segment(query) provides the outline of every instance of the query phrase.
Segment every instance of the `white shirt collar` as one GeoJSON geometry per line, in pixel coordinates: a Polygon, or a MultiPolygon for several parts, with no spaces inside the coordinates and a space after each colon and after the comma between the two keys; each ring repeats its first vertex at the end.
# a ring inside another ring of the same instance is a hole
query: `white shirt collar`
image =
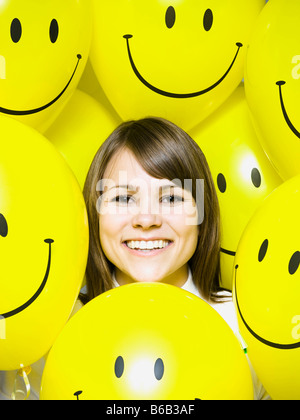
{"type": "MultiPolygon", "coordinates": [[[[191,269],[189,268],[188,278],[187,279],[183,286],[181,287],[182,289],[194,294],[195,295],[199,297],[201,297],[200,294],[193,281],[191,269]]],[[[114,272],[112,277],[113,283],[113,288],[119,287],[120,286],[117,281],[115,276],[115,272],[114,272]]]]}
{"type": "Polygon", "coordinates": [[[192,273],[190,268],[189,267],[189,272],[187,280],[183,286],[181,287],[182,289],[191,293],[199,297],[201,297],[199,292],[193,281],[192,273]]]}

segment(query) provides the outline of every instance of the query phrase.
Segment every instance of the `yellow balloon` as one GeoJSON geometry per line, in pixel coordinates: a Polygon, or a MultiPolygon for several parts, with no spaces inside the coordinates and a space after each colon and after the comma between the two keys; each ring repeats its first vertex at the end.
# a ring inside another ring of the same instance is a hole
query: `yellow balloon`
{"type": "Polygon", "coordinates": [[[139,0],[121,0],[101,2],[94,0],[94,24],[95,28],[91,50],[91,61],[98,79],[108,98],[118,113],[124,120],[152,115],[163,117],[176,123],[184,129],[190,129],[215,110],[234,90],[243,79],[245,53],[252,27],[258,15],[265,4],[265,0],[222,0],[205,1],[193,0],[154,0],[146,3],[139,0]]]}
{"type": "Polygon", "coordinates": [[[299,44],[300,40],[299,25],[300,3],[296,0],[271,0],[266,6],[258,20],[250,44],[247,56],[245,78],[246,95],[261,142],[267,153],[281,175],[285,179],[300,173],[300,118],[299,114],[300,76],[300,65],[299,44]]]}
{"type": "Polygon", "coordinates": [[[0,4],[0,37],[1,41],[0,56],[0,113],[10,116],[43,132],[52,122],[59,113],[76,88],[88,57],[92,34],[92,7],[91,0],[45,0],[41,1],[31,0],[2,0],[0,4]]]}
{"type": "Polygon", "coordinates": [[[252,380],[247,360],[240,344],[230,328],[217,312],[201,299],[177,287],[159,283],[137,283],[119,287],[109,291],[92,300],[71,319],[55,343],[48,356],[42,380],[41,399],[150,399],[248,399],[253,399],[252,380]]]}
{"type": "Polygon", "coordinates": [[[89,58],[88,60],[82,76],[78,85],[78,89],[88,94],[98,101],[115,119],[120,120],[121,119],[106,96],[102,88],[99,83],[92,66],[89,58]]]}
{"type": "Polygon", "coordinates": [[[255,370],[267,391],[273,399],[300,399],[300,313],[299,306],[300,284],[300,246],[299,242],[300,232],[299,216],[300,212],[300,176],[296,176],[285,182],[266,199],[249,222],[240,242],[235,261],[236,266],[234,279],[235,287],[235,300],[239,317],[239,324],[241,333],[248,344],[248,354],[255,370]]]}
{"type": "Polygon", "coordinates": [[[33,129],[10,118],[0,116],[1,142],[0,167],[0,252],[1,256],[0,279],[0,370],[11,370],[26,367],[41,358],[49,349],[68,318],[78,294],[84,276],[88,247],[88,225],[84,201],[78,183],[64,160],[49,141],[33,129]]]}
{"type": "Polygon", "coordinates": [[[271,193],[282,181],[262,149],[250,120],[248,107],[245,98],[244,88],[241,84],[229,99],[208,119],[191,131],[191,136],[199,145],[207,158],[215,184],[220,206],[222,235],[221,240],[221,270],[223,287],[232,290],[232,276],[234,265],[234,258],[241,235],[254,211],[267,195],[271,193]]]}
{"type": "Polygon", "coordinates": [[[75,174],[82,189],[83,188],[86,176],[93,159],[97,151],[102,143],[120,123],[121,121],[115,114],[106,109],[107,108],[87,94],[77,89],[72,97],[62,112],[51,127],[46,131],[45,135],[56,147],[60,151],[75,174]]]}

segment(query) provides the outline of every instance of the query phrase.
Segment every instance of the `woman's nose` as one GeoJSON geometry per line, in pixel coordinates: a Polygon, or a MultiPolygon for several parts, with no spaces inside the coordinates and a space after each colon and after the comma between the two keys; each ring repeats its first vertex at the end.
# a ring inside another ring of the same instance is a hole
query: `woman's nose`
{"type": "Polygon", "coordinates": [[[5,237],[7,236],[8,232],[8,225],[6,220],[4,216],[0,213],[0,236],[5,237]]]}
{"type": "Polygon", "coordinates": [[[157,213],[145,212],[139,211],[133,216],[132,223],[133,227],[138,228],[146,229],[157,228],[161,226],[162,224],[162,220],[161,215],[157,213]]]}

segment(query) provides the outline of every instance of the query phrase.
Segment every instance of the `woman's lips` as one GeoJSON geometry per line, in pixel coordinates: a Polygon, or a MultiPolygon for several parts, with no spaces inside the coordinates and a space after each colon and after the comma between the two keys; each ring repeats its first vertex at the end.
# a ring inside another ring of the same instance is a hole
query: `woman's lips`
{"type": "Polygon", "coordinates": [[[173,242],[169,240],[156,239],[154,240],[130,240],[123,242],[123,244],[130,252],[135,254],[138,255],[155,255],[163,251],[169,247],[173,242]]]}

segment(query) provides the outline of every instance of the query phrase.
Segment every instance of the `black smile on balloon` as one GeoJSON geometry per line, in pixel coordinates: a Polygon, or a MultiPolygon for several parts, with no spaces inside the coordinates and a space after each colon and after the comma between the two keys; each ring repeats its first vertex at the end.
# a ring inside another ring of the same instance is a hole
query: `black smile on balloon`
{"type": "Polygon", "coordinates": [[[236,282],[237,272],[239,267],[237,264],[235,267],[235,293],[236,303],[238,311],[243,323],[252,336],[262,343],[270,347],[283,350],[289,350],[293,349],[300,348],[300,342],[291,344],[283,344],[272,342],[258,335],[248,324],[242,314],[242,312],[239,304],[237,291],[236,282]]]}
{"type": "Polygon", "coordinates": [[[45,239],[47,240],[43,241],[49,245],[48,256],[48,260],[45,274],[43,280],[38,289],[35,293],[30,299],[20,306],[15,309],[0,315],[0,319],[6,319],[18,314],[27,308],[37,299],[44,289],[48,279],[50,270],[51,262],[51,244],[55,241],[51,239],[45,239]]]}
{"type": "MultiPolygon", "coordinates": [[[[77,401],[80,401],[80,397],[79,399],[80,395],[84,392],[80,390],[78,391],[73,394],[76,398],[77,401]]],[[[200,401],[202,400],[198,398],[197,398],[194,399],[200,401]]],[[[144,411],[146,411],[145,409],[144,411]]]]}
{"type": "Polygon", "coordinates": [[[128,56],[133,70],[138,79],[148,88],[154,92],[161,95],[168,97],[180,99],[192,98],[195,97],[200,96],[207,93],[212,90],[220,84],[226,77],[231,70],[236,60],[239,53],[241,47],[243,47],[243,44],[238,42],[236,45],[238,48],[234,58],[231,64],[228,69],[220,79],[215,83],[209,87],[203,90],[195,92],[183,94],[168,92],[160,89],[152,85],[147,81],[143,77],[138,70],[133,60],[131,52],[129,43],[129,39],[133,38],[133,35],[127,34],[122,37],[126,39],[127,45],[128,56]]]}
{"type": "Polygon", "coordinates": [[[16,116],[24,116],[38,113],[48,108],[58,101],[65,92],[73,79],[78,67],[79,63],[82,58],[83,57],[79,54],[78,53],[77,58],[78,60],[72,75],[71,75],[70,79],[63,90],[62,90],[58,96],[57,96],[51,101],[45,105],[41,106],[41,107],[29,110],[14,110],[1,107],[0,108],[0,112],[6,114],[16,116]]]}
{"type": "Polygon", "coordinates": [[[299,138],[300,138],[300,133],[295,127],[292,123],[288,115],[284,104],[282,92],[282,86],[286,84],[286,82],[284,81],[279,81],[275,83],[279,86],[279,91],[281,106],[284,117],[287,124],[292,132],[299,138]]]}
{"type": "Polygon", "coordinates": [[[225,254],[231,256],[233,256],[233,258],[236,254],[236,252],[228,250],[224,248],[221,248],[220,251],[225,254]]]}

